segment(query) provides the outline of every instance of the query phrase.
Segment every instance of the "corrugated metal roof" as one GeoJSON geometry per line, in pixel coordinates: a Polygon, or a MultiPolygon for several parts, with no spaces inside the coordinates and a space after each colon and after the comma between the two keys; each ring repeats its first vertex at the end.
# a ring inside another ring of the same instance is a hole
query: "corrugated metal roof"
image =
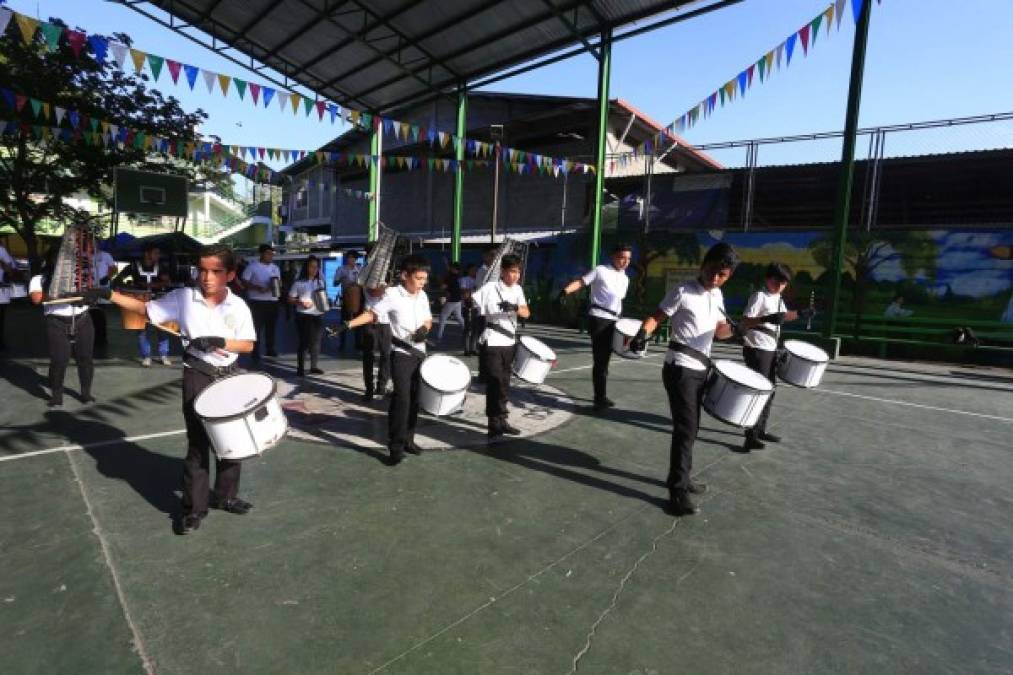
{"type": "Polygon", "coordinates": [[[381,112],[426,94],[451,90],[460,82],[468,82],[593,38],[606,28],[616,28],[651,16],[702,2],[693,0],[149,0],[151,4],[271,68],[329,100],[348,107],[381,112]]]}

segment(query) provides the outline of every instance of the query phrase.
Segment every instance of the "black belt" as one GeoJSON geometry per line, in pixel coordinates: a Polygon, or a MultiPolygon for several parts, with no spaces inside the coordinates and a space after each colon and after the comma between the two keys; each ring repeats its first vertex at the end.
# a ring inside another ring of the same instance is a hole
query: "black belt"
{"type": "Polygon", "coordinates": [[[757,331],[773,338],[776,340],[778,339],[778,332],[774,329],[769,328],[765,326],[759,325],[760,326],[755,326],[749,329],[751,331],[757,331]]]}
{"type": "Polygon", "coordinates": [[[419,359],[426,359],[426,353],[413,346],[412,344],[395,336],[392,336],[391,341],[393,345],[405,350],[409,352],[413,356],[419,359]]]}
{"type": "Polygon", "coordinates": [[[238,366],[234,363],[227,366],[214,366],[191,354],[185,352],[183,360],[184,365],[192,369],[205,375],[216,379],[238,372],[239,370],[238,366]]]}
{"type": "Polygon", "coordinates": [[[601,311],[605,312],[613,316],[617,319],[620,318],[620,313],[611,310],[595,303],[592,303],[590,306],[591,309],[597,309],[601,311]]]}
{"type": "Polygon", "coordinates": [[[672,339],[669,343],[668,348],[695,358],[700,361],[705,367],[710,368],[712,364],[710,357],[705,354],[701,351],[690,346],[672,339]]]}

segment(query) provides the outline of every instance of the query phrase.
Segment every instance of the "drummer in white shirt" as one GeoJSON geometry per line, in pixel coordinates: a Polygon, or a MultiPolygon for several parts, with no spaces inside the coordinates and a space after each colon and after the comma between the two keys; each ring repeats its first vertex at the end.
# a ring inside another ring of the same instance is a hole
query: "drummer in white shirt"
{"type": "MultiPolygon", "coordinates": [[[[792,270],[786,265],[777,262],[769,264],[765,272],[764,288],[753,293],[748,300],[743,317],[762,320],[744,331],[743,355],[746,365],[776,384],[776,358],[782,322],[797,320],[799,312],[787,309],[782,298],[782,294],[792,278],[792,270]]],[[[774,396],[773,392],[762,411],[755,426],[746,430],[742,452],[765,448],[763,441],[777,442],[781,440],[777,435],[769,433],[766,428],[774,396]]]]}
{"type": "MultiPolygon", "coordinates": [[[[194,409],[194,401],[201,392],[215,380],[236,372],[238,354],[253,352],[256,338],[251,312],[245,302],[229,290],[228,285],[236,274],[236,257],[226,245],[209,245],[201,250],[198,266],[198,287],[175,289],[159,299],[144,302],[131,296],[94,288],[86,297],[104,297],[129,310],[147,314],[151,323],[162,324],[172,321],[179,325],[185,344],[183,379],[183,413],[187,434],[187,454],[185,459],[182,503],[183,516],[176,529],[178,534],[186,534],[198,529],[209,508],[209,488],[210,441],[200,419],[194,409]]],[[[246,514],[253,505],[238,497],[241,463],[218,458],[213,495],[210,506],[236,514],[246,514]]]]}
{"type": "Polygon", "coordinates": [[[519,256],[507,254],[502,257],[500,280],[484,284],[472,297],[478,311],[485,319],[485,328],[480,339],[484,346],[481,355],[486,375],[486,412],[488,420],[488,436],[491,443],[501,439],[504,434],[517,435],[521,431],[509,424],[507,406],[512,368],[516,346],[517,317],[530,318],[530,312],[522,288],[519,283],[521,273],[519,256]]]}
{"type": "MultiPolygon", "coordinates": [[[[275,336],[278,313],[278,296],[276,292],[280,292],[281,272],[277,265],[273,263],[274,249],[270,244],[262,244],[258,247],[259,259],[248,264],[241,275],[247,289],[247,294],[257,334],[257,342],[263,343],[267,357],[276,357],[275,344],[275,336]]],[[[252,360],[255,364],[260,362],[260,348],[255,344],[252,354],[252,360]]]]}
{"type": "Polygon", "coordinates": [[[396,465],[404,459],[405,452],[418,455],[423,451],[414,441],[419,406],[418,395],[420,380],[419,369],[426,355],[426,340],[433,323],[428,297],[424,289],[428,279],[430,265],[423,256],[411,255],[402,260],[400,275],[401,285],[387,289],[383,298],[367,311],[350,321],[345,321],[337,328],[339,333],[375,322],[379,317],[386,316],[391,326],[393,351],[391,359],[391,369],[394,388],[388,415],[388,433],[389,465],[396,465]]]}
{"type": "MultiPolygon", "coordinates": [[[[386,395],[388,383],[390,379],[392,340],[391,326],[386,315],[377,314],[375,322],[360,329],[362,334],[362,360],[365,391],[362,400],[369,403],[377,393],[381,396],[386,395]],[[375,358],[378,351],[379,359],[375,358]]],[[[365,308],[367,312],[373,309],[383,298],[387,289],[386,283],[374,288],[365,288],[365,308]]]]}
{"type": "Polygon", "coordinates": [[[622,315],[622,303],[627,293],[629,280],[625,272],[631,262],[632,248],[625,244],[618,244],[612,251],[611,265],[599,265],[582,277],[571,282],[561,290],[560,299],[586,286],[590,287],[589,331],[592,341],[593,364],[592,375],[594,394],[594,411],[600,411],[615,405],[607,396],[607,385],[608,367],[612,352],[613,335],[615,323],[622,315]]]}
{"type": "Polygon", "coordinates": [[[310,357],[310,374],[323,374],[323,372],[318,366],[323,326],[323,312],[318,309],[314,300],[314,295],[318,290],[325,289],[325,284],[320,273],[319,259],[313,255],[309,255],[304,263],[301,273],[294,282],[288,294],[288,302],[296,308],[296,327],[298,335],[297,362],[297,376],[305,376],[305,354],[308,350],[310,357]]]}

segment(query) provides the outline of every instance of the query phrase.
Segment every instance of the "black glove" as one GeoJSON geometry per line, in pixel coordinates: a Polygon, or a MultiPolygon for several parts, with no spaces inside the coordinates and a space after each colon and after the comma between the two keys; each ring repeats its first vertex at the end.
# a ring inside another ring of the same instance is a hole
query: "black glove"
{"type": "Polygon", "coordinates": [[[81,295],[85,304],[95,304],[100,300],[106,300],[110,299],[112,292],[110,288],[97,287],[84,290],[81,295]]]}
{"type": "Polygon", "coordinates": [[[647,346],[647,335],[645,329],[641,328],[629,343],[629,350],[635,352],[642,352],[646,350],[647,346]]]}
{"type": "Polygon", "coordinates": [[[424,342],[429,333],[429,329],[425,326],[420,326],[417,330],[413,332],[411,336],[411,340],[415,343],[424,342]]]}
{"type": "Polygon", "coordinates": [[[193,338],[189,341],[189,346],[191,346],[202,351],[207,352],[217,348],[224,349],[226,345],[226,339],[218,336],[203,336],[199,337],[193,338]]]}
{"type": "Polygon", "coordinates": [[[325,326],[325,331],[329,337],[338,337],[349,329],[349,321],[343,321],[335,327],[329,326],[325,326]]]}
{"type": "Polygon", "coordinates": [[[519,310],[519,305],[512,303],[508,301],[501,301],[498,305],[501,310],[505,312],[515,312],[519,310]]]}
{"type": "Polygon", "coordinates": [[[770,314],[760,317],[762,323],[768,323],[776,325],[782,325],[784,321],[785,313],[776,313],[774,314],[770,314]]]}

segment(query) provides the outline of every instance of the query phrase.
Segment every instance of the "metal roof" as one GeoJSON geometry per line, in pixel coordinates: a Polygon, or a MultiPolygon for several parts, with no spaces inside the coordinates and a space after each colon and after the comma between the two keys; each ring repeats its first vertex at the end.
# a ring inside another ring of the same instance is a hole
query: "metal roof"
{"type": "MultiPolygon", "coordinates": [[[[211,36],[219,54],[234,48],[250,59],[250,69],[264,71],[263,64],[326,99],[351,108],[379,112],[437,93],[453,91],[459,85],[577,44],[594,51],[591,41],[605,29],[613,29],[665,12],[701,4],[704,0],[147,0],[171,16],[170,27],[182,33],[195,28],[211,36]]],[[[115,0],[144,14],[144,1],[115,0]]]]}

